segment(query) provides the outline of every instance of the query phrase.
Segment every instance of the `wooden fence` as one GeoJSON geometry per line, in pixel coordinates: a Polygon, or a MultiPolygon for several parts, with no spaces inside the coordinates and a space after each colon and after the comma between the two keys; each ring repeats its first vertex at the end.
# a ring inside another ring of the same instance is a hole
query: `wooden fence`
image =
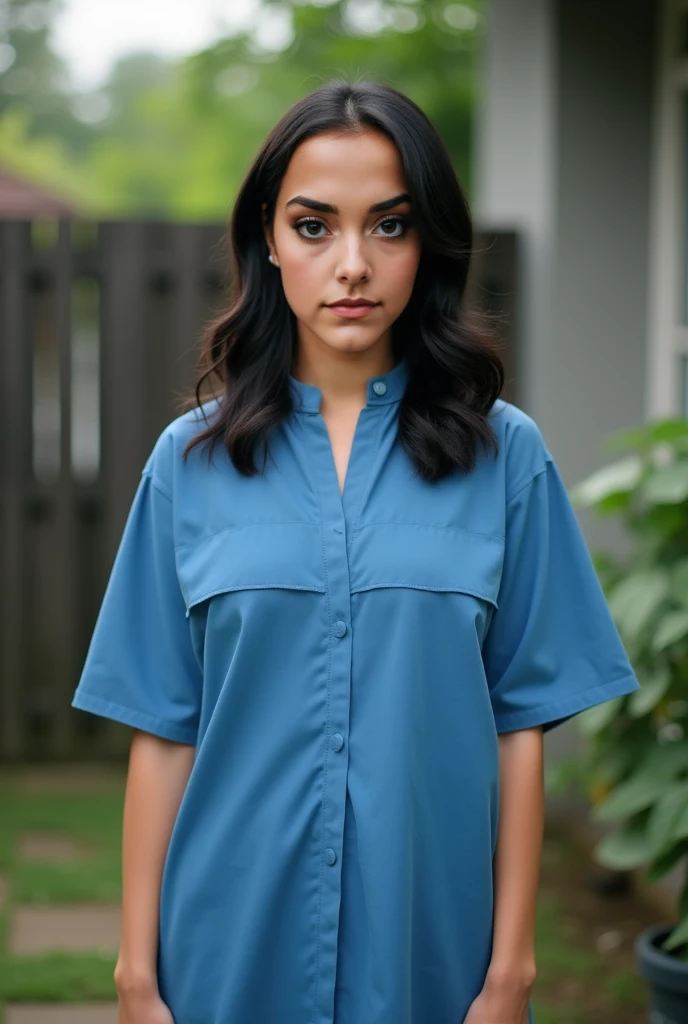
{"type": "MultiPolygon", "coordinates": [[[[158,433],[178,412],[177,397],[191,386],[201,328],[225,300],[226,285],[225,226],[126,222],[0,221],[0,760],[53,760],[121,757],[127,749],[129,729],[72,709],[70,704],[124,523],[143,463],[158,433]]],[[[512,382],[516,331],[517,239],[511,232],[480,235],[472,289],[485,306],[500,314],[508,376],[512,382]]],[[[518,400],[511,381],[504,397],[518,400]]]]}

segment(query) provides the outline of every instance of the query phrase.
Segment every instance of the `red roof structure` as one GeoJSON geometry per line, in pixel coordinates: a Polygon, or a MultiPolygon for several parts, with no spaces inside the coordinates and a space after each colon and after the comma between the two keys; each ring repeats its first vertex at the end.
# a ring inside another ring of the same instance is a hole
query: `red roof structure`
{"type": "Polygon", "coordinates": [[[17,176],[0,167],[0,218],[28,218],[36,216],[56,217],[73,215],[78,211],[69,201],[27,180],[17,176]]]}

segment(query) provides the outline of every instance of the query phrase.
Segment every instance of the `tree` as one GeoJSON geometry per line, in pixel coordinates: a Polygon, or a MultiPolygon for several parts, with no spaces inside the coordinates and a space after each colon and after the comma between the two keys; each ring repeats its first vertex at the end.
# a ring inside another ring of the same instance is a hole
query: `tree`
{"type": "Polygon", "coordinates": [[[332,77],[372,78],[395,86],[419,103],[437,127],[469,194],[473,111],[477,76],[476,57],[482,32],[480,2],[452,3],[434,0],[263,0],[254,24],[241,33],[221,40],[187,59],[172,64],[150,54],[132,54],[119,62],[97,94],[71,94],[61,63],[49,52],[50,22],[57,9],[57,0],[11,0],[9,26],[4,36],[18,56],[0,78],[6,111],[21,106],[25,118],[23,134],[4,131],[0,106],[0,156],[20,137],[25,147],[57,137],[61,146],[53,145],[46,169],[63,179],[71,166],[84,199],[105,215],[138,214],[190,219],[225,219],[247,167],[268,131],[294,101],[332,77]],[[22,68],[35,76],[22,79],[34,92],[3,94],[3,82],[22,68]],[[40,74],[32,70],[35,61],[46,63],[40,74]]]}

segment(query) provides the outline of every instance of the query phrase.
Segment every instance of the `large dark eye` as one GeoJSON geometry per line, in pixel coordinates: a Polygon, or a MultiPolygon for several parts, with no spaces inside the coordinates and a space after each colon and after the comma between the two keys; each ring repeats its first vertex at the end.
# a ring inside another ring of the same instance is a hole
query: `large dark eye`
{"type": "Polygon", "coordinates": [[[323,237],[317,233],[319,228],[326,226],[321,221],[314,219],[306,219],[298,222],[293,226],[302,237],[313,238],[323,237]],[[301,231],[302,228],[306,228],[305,232],[301,231]]]}
{"type": "Polygon", "coordinates": [[[404,235],[408,226],[406,220],[400,217],[395,217],[391,218],[387,218],[378,225],[380,228],[384,228],[383,233],[386,237],[396,238],[404,235]]]}

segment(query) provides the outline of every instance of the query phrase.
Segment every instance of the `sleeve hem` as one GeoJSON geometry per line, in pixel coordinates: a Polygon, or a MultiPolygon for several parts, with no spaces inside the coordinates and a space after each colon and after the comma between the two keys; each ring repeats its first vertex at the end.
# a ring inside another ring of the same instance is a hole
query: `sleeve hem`
{"type": "Polygon", "coordinates": [[[600,684],[556,702],[540,705],[514,712],[496,713],[494,717],[497,732],[513,731],[551,723],[568,718],[588,708],[639,689],[639,684],[635,674],[631,672],[606,683],[600,684]]]}
{"type": "Polygon", "coordinates": [[[98,715],[109,718],[122,724],[148,732],[166,739],[190,745],[196,745],[198,731],[151,715],[138,709],[123,706],[92,694],[88,694],[77,690],[74,695],[71,703],[72,707],[98,715]]]}

